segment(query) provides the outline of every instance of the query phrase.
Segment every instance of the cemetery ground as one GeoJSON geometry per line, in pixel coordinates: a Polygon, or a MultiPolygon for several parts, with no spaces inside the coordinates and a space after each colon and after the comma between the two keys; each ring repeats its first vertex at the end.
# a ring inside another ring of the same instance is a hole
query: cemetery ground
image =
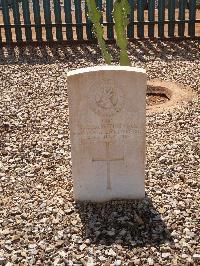
{"type": "MultiPolygon", "coordinates": [[[[147,71],[148,79],[158,78],[162,80],[177,82],[191,87],[196,94],[192,100],[180,106],[175,106],[173,109],[147,113],[146,132],[146,180],[145,184],[146,198],[141,201],[115,201],[102,204],[86,203],[75,203],[73,199],[73,187],[71,175],[71,160],[69,134],[67,86],[66,72],[76,68],[103,64],[99,49],[95,46],[82,45],[73,47],[57,45],[46,47],[1,48],[0,53],[0,192],[0,265],[113,265],[199,265],[200,256],[199,243],[199,219],[198,208],[199,192],[198,181],[200,173],[199,140],[200,111],[199,104],[200,70],[200,49],[198,41],[165,42],[138,41],[129,45],[129,53],[134,66],[144,67],[147,71]]],[[[115,46],[111,44],[110,48],[116,63],[118,53],[115,46]]]]}

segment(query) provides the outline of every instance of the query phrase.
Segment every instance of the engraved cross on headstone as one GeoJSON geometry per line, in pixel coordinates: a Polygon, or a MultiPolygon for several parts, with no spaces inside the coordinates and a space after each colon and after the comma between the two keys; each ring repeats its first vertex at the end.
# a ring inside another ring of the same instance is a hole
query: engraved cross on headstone
{"type": "Polygon", "coordinates": [[[111,180],[110,167],[110,163],[116,161],[124,161],[124,157],[118,157],[120,158],[114,157],[115,158],[110,158],[110,144],[109,142],[105,142],[106,146],[106,158],[93,158],[92,161],[95,162],[99,162],[97,161],[103,162],[107,162],[107,189],[110,190],[111,190],[111,180]]]}

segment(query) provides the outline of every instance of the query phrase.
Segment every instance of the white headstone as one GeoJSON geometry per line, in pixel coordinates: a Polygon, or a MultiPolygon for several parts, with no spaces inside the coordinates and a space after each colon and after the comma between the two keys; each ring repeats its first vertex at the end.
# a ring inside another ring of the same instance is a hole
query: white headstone
{"type": "Polygon", "coordinates": [[[74,194],[75,200],[82,201],[92,201],[101,202],[113,199],[139,199],[145,196],[144,182],[145,170],[145,118],[146,110],[145,106],[146,98],[146,75],[145,70],[131,67],[113,66],[100,66],[76,70],[68,73],[69,112],[70,132],[72,156],[72,172],[74,187],[74,194]]]}

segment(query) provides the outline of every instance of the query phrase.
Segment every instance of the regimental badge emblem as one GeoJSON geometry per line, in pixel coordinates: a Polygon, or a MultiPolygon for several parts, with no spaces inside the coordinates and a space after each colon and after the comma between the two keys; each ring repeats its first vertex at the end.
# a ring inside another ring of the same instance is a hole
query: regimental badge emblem
{"type": "Polygon", "coordinates": [[[122,110],[124,106],[125,98],[123,94],[123,91],[118,87],[116,85],[113,80],[109,79],[102,81],[102,85],[101,85],[97,87],[95,83],[90,87],[89,91],[88,100],[90,109],[98,115],[101,116],[105,116],[107,117],[112,116],[122,111],[122,110]]]}

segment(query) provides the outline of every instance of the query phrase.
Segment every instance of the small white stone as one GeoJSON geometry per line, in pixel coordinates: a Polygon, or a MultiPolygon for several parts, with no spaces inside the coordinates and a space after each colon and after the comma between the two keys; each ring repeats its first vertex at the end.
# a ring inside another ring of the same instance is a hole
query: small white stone
{"type": "Polygon", "coordinates": [[[170,253],[162,253],[162,258],[168,258],[172,255],[170,253]]]}
{"type": "Polygon", "coordinates": [[[113,230],[109,230],[111,231],[107,231],[107,234],[110,236],[114,236],[115,235],[115,231],[113,230]]]}
{"type": "Polygon", "coordinates": [[[106,255],[115,257],[116,255],[116,254],[113,249],[108,249],[110,250],[105,252],[106,255]]]}
{"type": "Polygon", "coordinates": [[[85,244],[89,245],[91,243],[90,239],[86,239],[85,242],[85,244]]]}
{"type": "Polygon", "coordinates": [[[60,257],[56,257],[53,262],[53,266],[54,264],[55,266],[59,264],[60,260],[60,257]]]}
{"type": "Polygon", "coordinates": [[[59,239],[62,239],[64,235],[64,230],[61,230],[57,232],[57,235],[59,239]]]}
{"type": "Polygon", "coordinates": [[[88,257],[87,266],[94,266],[94,261],[92,257],[88,257]]]}
{"type": "Polygon", "coordinates": [[[66,258],[67,257],[67,253],[63,250],[59,251],[58,253],[62,258],[66,258]]]}
{"type": "Polygon", "coordinates": [[[13,266],[13,263],[8,262],[8,264],[7,262],[5,266],[13,266]]]}
{"type": "Polygon", "coordinates": [[[148,260],[147,261],[149,266],[153,266],[154,264],[154,260],[152,258],[148,258],[148,260]]]}
{"type": "Polygon", "coordinates": [[[79,246],[79,250],[82,251],[86,248],[87,245],[85,244],[83,244],[79,246]]]}
{"type": "Polygon", "coordinates": [[[30,249],[34,249],[38,246],[35,244],[29,244],[28,247],[30,249]]]}
{"type": "Polygon", "coordinates": [[[200,254],[194,254],[193,257],[194,260],[200,260],[200,254]]]}
{"type": "Polygon", "coordinates": [[[120,266],[121,264],[121,260],[116,260],[114,263],[115,266],[120,266]]]}
{"type": "Polygon", "coordinates": [[[106,261],[107,259],[103,256],[101,256],[97,258],[101,261],[106,261]]]}
{"type": "Polygon", "coordinates": [[[163,156],[162,155],[159,159],[159,162],[163,163],[166,162],[166,158],[163,156]]]}

